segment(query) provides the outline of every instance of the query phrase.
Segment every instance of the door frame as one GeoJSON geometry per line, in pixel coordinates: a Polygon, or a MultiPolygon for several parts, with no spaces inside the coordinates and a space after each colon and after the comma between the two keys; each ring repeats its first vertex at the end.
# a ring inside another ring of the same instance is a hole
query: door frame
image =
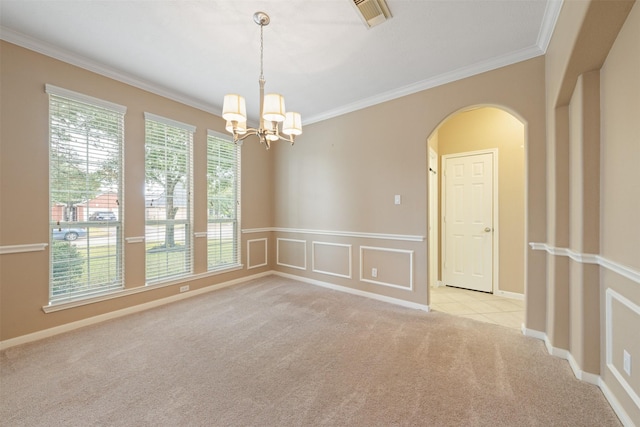
{"type": "MultiPolygon", "coordinates": [[[[441,206],[446,206],[446,160],[451,158],[472,156],[483,154],[491,154],[493,157],[493,182],[492,189],[493,193],[492,232],[492,249],[493,253],[492,266],[492,294],[496,294],[499,290],[499,212],[498,159],[498,148],[490,148],[481,150],[471,151],[442,155],[441,158],[442,173],[440,175],[441,206]]],[[[440,232],[441,240],[440,247],[442,252],[445,245],[446,233],[446,226],[444,220],[444,211],[441,211],[440,224],[440,232]]],[[[444,273],[444,255],[440,260],[440,268],[444,273]]]]}
{"type": "Polygon", "coordinates": [[[428,231],[428,275],[427,275],[429,286],[434,287],[440,286],[441,283],[439,277],[440,261],[439,257],[440,247],[440,221],[438,216],[439,208],[440,181],[438,170],[440,169],[439,164],[439,154],[429,145],[427,162],[428,170],[428,225],[427,223],[428,231]],[[435,169],[432,169],[431,162],[432,155],[435,157],[435,169]]]}

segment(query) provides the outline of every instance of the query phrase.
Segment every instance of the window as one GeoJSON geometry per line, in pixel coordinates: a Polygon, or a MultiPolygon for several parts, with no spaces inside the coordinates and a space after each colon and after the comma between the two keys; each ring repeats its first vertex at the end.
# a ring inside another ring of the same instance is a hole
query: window
{"type": "Polygon", "coordinates": [[[209,131],[207,142],[207,253],[209,271],[239,264],[240,255],[239,246],[239,235],[240,147],[226,138],[209,131]]]}
{"type": "Polygon", "coordinates": [[[192,179],[191,164],[194,127],[145,112],[145,206],[146,280],[148,284],[165,281],[192,273],[192,214],[191,197],[192,179]]]}
{"type": "Polygon", "coordinates": [[[47,84],[46,91],[49,95],[49,203],[50,255],[50,304],[86,298],[118,290],[123,287],[123,250],[122,221],[123,207],[121,202],[122,184],[122,167],[125,107],[52,86],[47,84]],[[93,215],[97,212],[110,216],[108,220],[98,219],[93,215]]]}

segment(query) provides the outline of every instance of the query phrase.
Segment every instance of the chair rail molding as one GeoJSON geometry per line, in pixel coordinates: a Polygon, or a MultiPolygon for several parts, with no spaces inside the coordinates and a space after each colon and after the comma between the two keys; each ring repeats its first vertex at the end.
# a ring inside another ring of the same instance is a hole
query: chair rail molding
{"type": "Polygon", "coordinates": [[[293,233],[320,235],[346,237],[378,239],[388,240],[409,241],[420,242],[425,241],[426,237],[421,235],[388,234],[382,233],[355,232],[351,231],[339,231],[325,230],[305,229],[274,227],[267,227],[263,228],[242,229],[243,234],[270,232],[293,233]]]}
{"type": "Polygon", "coordinates": [[[528,243],[532,249],[544,251],[552,255],[561,256],[566,256],[575,261],[586,264],[597,264],[626,278],[640,285],[640,271],[634,269],[630,267],[611,260],[598,254],[588,254],[576,252],[568,248],[556,247],[545,243],[533,242],[528,243]]]}
{"type": "Polygon", "coordinates": [[[44,251],[48,245],[48,243],[35,243],[33,244],[9,245],[4,246],[0,246],[0,255],[30,252],[44,251]]]}

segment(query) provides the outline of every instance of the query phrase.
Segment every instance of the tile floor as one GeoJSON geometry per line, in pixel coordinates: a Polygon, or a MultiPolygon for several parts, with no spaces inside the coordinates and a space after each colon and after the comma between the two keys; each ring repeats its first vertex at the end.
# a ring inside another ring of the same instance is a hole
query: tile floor
{"type": "Polygon", "coordinates": [[[430,308],[435,311],[443,312],[480,321],[497,324],[508,327],[520,330],[524,321],[524,312],[525,306],[523,300],[502,297],[491,294],[445,286],[431,288],[431,297],[430,308]]]}

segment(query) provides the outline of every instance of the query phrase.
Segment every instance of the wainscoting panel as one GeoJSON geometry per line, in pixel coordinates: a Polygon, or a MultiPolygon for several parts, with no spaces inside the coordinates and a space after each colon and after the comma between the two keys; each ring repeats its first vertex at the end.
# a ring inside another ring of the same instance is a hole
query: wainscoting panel
{"type": "Polygon", "coordinates": [[[352,245],[313,241],[312,244],[312,271],[323,274],[351,279],[352,277],[352,245]]]}
{"type": "Polygon", "coordinates": [[[634,303],[609,287],[606,292],[605,316],[606,340],[606,362],[607,366],[637,406],[640,409],[640,342],[637,329],[629,328],[628,325],[637,325],[640,321],[640,306],[634,303]],[[625,349],[631,359],[629,363],[631,375],[627,374],[624,369],[624,353],[625,349]]]}
{"type": "Polygon", "coordinates": [[[305,270],[307,269],[306,258],[307,260],[306,251],[306,240],[289,239],[283,238],[277,238],[277,253],[276,257],[278,265],[296,269],[305,270]]]}
{"type": "Polygon", "coordinates": [[[247,270],[264,266],[268,265],[268,254],[267,245],[268,239],[266,238],[247,240],[247,270]]]}
{"type": "Polygon", "coordinates": [[[364,246],[360,246],[360,281],[402,289],[413,290],[413,263],[414,251],[410,250],[364,246]]]}

